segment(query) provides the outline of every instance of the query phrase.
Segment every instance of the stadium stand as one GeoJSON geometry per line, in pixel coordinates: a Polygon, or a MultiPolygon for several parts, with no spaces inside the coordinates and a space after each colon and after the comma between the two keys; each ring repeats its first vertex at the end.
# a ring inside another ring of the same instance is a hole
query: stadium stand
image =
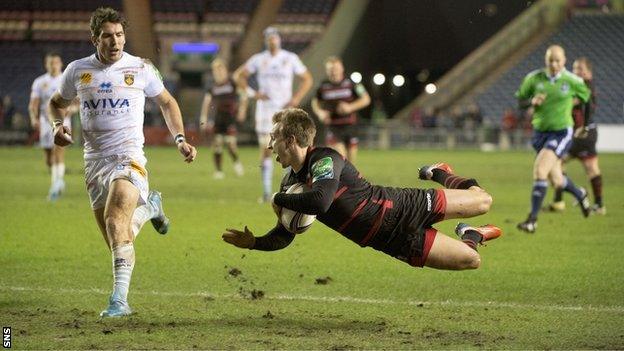
{"type": "Polygon", "coordinates": [[[574,15],[556,32],[552,35],[511,69],[505,73],[493,84],[476,98],[486,118],[496,122],[501,119],[507,106],[517,106],[513,94],[526,74],[533,70],[544,66],[544,53],[549,44],[558,43],[566,49],[567,66],[570,70],[574,59],[581,56],[587,56],[594,64],[594,79],[598,100],[597,108],[594,118],[598,123],[624,123],[624,115],[622,109],[622,91],[624,91],[624,72],[617,57],[624,57],[624,15],[618,14],[588,13],[579,13],[574,15]]]}

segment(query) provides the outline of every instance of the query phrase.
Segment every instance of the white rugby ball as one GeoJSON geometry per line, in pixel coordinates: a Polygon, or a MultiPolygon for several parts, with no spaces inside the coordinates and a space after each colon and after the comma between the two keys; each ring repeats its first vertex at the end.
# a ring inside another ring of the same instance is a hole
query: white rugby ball
{"type": "MultiPolygon", "coordinates": [[[[292,233],[299,234],[304,232],[312,225],[316,218],[316,216],[293,211],[289,209],[285,208],[281,208],[280,216],[280,221],[285,228],[292,233]]],[[[286,194],[298,194],[304,192],[304,190],[309,190],[309,188],[306,184],[302,183],[297,183],[292,185],[287,189],[286,194]]]]}

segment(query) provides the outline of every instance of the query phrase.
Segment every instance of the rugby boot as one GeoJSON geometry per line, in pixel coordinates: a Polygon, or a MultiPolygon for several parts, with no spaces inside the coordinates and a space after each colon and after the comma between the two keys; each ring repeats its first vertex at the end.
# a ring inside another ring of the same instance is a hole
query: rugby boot
{"type": "Polygon", "coordinates": [[[165,215],[162,203],[162,196],[160,192],[153,190],[149,192],[148,198],[148,202],[153,208],[156,214],[151,218],[151,222],[155,230],[159,233],[164,235],[168,232],[170,224],[169,218],[165,215]]]}
{"type": "Polygon", "coordinates": [[[478,244],[482,245],[486,241],[493,240],[503,235],[503,233],[501,229],[493,225],[489,224],[477,227],[471,226],[465,223],[458,223],[455,229],[455,233],[459,236],[460,240],[464,234],[468,230],[473,230],[477,232],[481,235],[481,239],[478,244]]]}

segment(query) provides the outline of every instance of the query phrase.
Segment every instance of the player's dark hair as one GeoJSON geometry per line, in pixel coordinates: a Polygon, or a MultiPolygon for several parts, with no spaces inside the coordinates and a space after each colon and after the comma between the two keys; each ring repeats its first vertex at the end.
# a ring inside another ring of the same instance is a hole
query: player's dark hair
{"type": "Polygon", "coordinates": [[[125,18],[117,11],[112,8],[108,7],[98,7],[92,14],[90,20],[90,28],[92,36],[99,37],[101,32],[103,23],[107,22],[114,23],[118,23],[122,25],[124,33],[127,27],[127,22],[125,18]]]}
{"type": "Polygon", "coordinates": [[[593,72],[593,69],[591,61],[586,57],[580,57],[575,60],[576,61],[584,64],[587,69],[591,72],[593,72]]]}
{"type": "Polygon", "coordinates": [[[44,55],[44,59],[47,59],[49,57],[57,57],[62,58],[60,53],[56,51],[49,51],[44,55]]]}
{"type": "Polygon", "coordinates": [[[273,117],[273,122],[282,124],[278,133],[285,138],[290,136],[294,136],[297,143],[300,147],[305,147],[312,146],[316,132],[316,127],[314,121],[304,110],[297,108],[290,108],[277,112],[273,117]]]}
{"type": "Polygon", "coordinates": [[[329,63],[333,63],[338,62],[342,63],[342,59],[340,57],[331,55],[333,56],[331,56],[327,57],[324,62],[325,66],[326,65],[329,63]]]}

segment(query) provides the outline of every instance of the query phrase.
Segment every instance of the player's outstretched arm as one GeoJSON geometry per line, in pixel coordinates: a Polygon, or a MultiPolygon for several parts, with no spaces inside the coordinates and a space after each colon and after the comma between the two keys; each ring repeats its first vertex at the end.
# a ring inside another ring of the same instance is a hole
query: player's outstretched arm
{"type": "Polygon", "coordinates": [[[177,102],[165,88],[160,94],[156,96],[156,100],[161,109],[166,123],[171,133],[175,140],[178,149],[185,158],[185,162],[190,163],[195,159],[197,152],[196,148],[187,142],[184,135],[184,127],[181,112],[177,102]]]}
{"type": "Polygon", "coordinates": [[[237,247],[263,251],[274,251],[282,249],[288,246],[294,238],[295,234],[288,232],[279,222],[274,228],[265,235],[261,237],[255,237],[246,225],[243,231],[229,228],[222,234],[222,239],[226,242],[237,247]]]}
{"type": "Polygon", "coordinates": [[[71,131],[63,125],[63,119],[67,112],[68,107],[72,104],[72,100],[66,100],[57,92],[51,97],[48,107],[48,116],[50,122],[54,127],[53,134],[54,132],[54,143],[59,146],[66,146],[73,143],[71,136],[71,131]]]}

